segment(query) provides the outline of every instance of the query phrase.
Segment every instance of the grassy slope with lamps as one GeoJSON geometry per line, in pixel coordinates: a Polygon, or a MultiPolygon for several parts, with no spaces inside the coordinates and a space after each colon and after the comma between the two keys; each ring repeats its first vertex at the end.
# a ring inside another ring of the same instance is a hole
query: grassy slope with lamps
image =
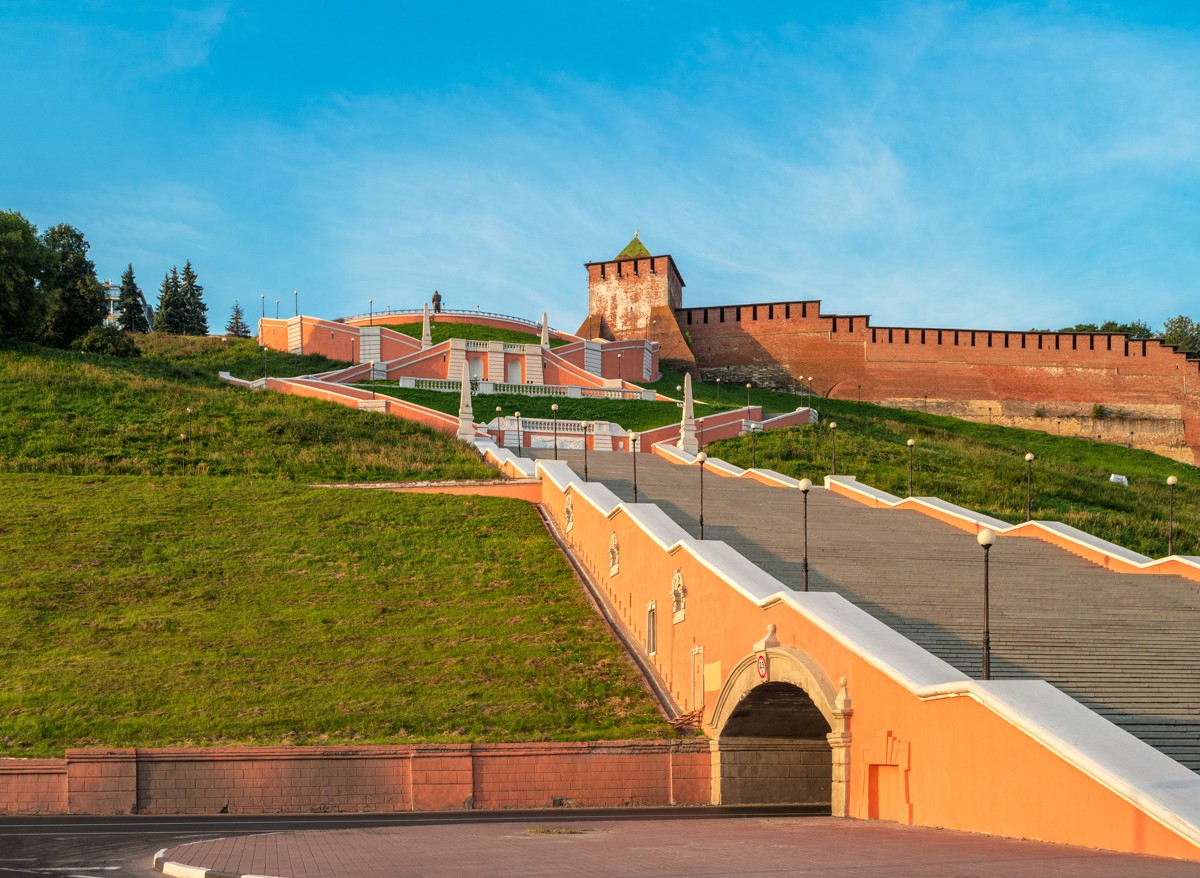
{"type": "MultiPolygon", "coordinates": [[[[749,398],[769,416],[810,404],[821,413],[821,425],[758,433],[752,442],[758,466],[820,482],[833,464],[828,422],[838,422],[837,471],[902,497],[908,495],[908,438],[914,438],[914,494],[934,496],[1012,523],[1025,521],[1027,467],[1025,453],[1035,454],[1032,510],[1034,519],[1058,520],[1154,558],[1167,554],[1168,479],[1173,474],[1179,479],[1174,491],[1174,552],[1200,555],[1200,468],[1172,461],[1149,452],[1076,438],[973,422],[859,402],[805,396],[750,387],[749,398]],[[1113,473],[1127,476],[1129,488],[1108,482],[1113,473]]],[[[549,404],[559,402],[559,418],[613,421],[631,430],[644,430],[678,421],[677,404],[491,395],[476,397],[476,420],[492,420],[496,404],[508,415],[519,409],[526,418],[550,418],[549,404]]],[[[692,382],[697,416],[746,405],[746,385],[692,382]]],[[[746,468],[751,465],[752,440],[746,437],[709,444],[708,453],[746,468]]],[[[457,413],[458,394],[403,390],[402,397],[450,413],[457,413]]],[[[665,371],[660,380],[647,386],[674,397],[683,381],[682,374],[665,371]]]]}
{"type": "MultiPolygon", "coordinates": [[[[1,342],[0,487],[7,511],[0,529],[0,627],[0,756],[59,756],[68,747],[375,742],[569,740],[659,737],[672,735],[624,654],[590,606],[531,506],[515,500],[315,489],[306,481],[494,477],[475,455],[448,438],[393,418],[308,400],[223,386],[212,377],[223,362],[235,373],[252,378],[261,367],[255,343],[150,337],[137,360],[110,360],[1,342]],[[195,440],[190,449],[177,437],[186,430],[195,440]]],[[[269,371],[276,375],[311,372],[325,363],[272,353],[269,371]]]]}

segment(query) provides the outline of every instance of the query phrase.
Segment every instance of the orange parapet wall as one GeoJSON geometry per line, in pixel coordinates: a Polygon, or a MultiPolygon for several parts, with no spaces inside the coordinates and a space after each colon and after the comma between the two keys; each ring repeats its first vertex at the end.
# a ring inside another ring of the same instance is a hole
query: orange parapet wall
{"type": "Polygon", "coordinates": [[[638,643],[656,646],[647,656],[681,711],[702,710],[708,730],[719,734],[718,706],[740,697],[733,671],[760,652],[767,670],[792,653],[810,663],[829,691],[808,693],[819,706],[825,704],[841,737],[835,742],[833,813],[1125,851],[1200,860],[1200,777],[1097,715],[1042,681],[973,681],[834,593],[794,593],[721,542],[693,540],[652,504],[623,504],[604,485],[583,482],[563,463],[539,461],[543,505],[562,538],[638,643]],[[774,626],[779,648],[756,650],[770,624],[774,626]]]}

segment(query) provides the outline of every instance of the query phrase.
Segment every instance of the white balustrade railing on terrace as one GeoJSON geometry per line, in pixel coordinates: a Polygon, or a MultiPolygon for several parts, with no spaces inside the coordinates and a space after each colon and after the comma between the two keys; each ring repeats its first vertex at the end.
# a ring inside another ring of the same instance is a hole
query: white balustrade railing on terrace
{"type": "MultiPolygon", "coordinates": [[[[545,396],[564,397],[568,395],[568,386],[554,385],[520,384],[496,383],[490,383],[492,393],[504,393],[534,396],[545,396]]],[[[476,392],[487,392],[480,390],[476,392]]]]}
{"type": "MultiPolygon", "coordinates": [[[[473,382],[472,394],[483,395],[498,393],[539,397],[558,397],[626,400],[654,400],[656,392],[649,390],[595,388],[573,385],[518,384],[482,381],[473,382]]],[[[461,380],[400,377],[397,383],[399,387],[444,392],[461,393],[461,380]]]]}
{"type": "MultiPolygon", "coordinates": [[[[531,327],[539,331],[541,326],[540,322],[504,314],[476,309],[450,309],[444,308],[439,312],[430,311],[430,318],[435,321],[439,313],[446,314],[464,315],[502,318],[508,320],[531,327]]],[[[347,321],[364,318],[377,320],[384,317],[403,316],[421,316],[422,308],[418,307],[410,309],[396,309],[392,308],[354,315],[343,319],[347,321]]],[[[552,332],[560,332],[569,335],[573,334],[550,327],[552,332]]]]}
{"type": "Polygon", "coordinates": [[[414,389],[429,390],[457,393],[461,391],[461,381],[456,381],[445,379],[412,379],[414,389]]]}
{"type": "MultiPolygon", "coordinates": [[[[519,422],[521,430],[527,433],[552,433],[556,431],[560,434],[584,434],[583,421],[558,419],[557,422],[552,419],[517,418],[512,416],[500,416],[487,423],[487,428],[494,430],[499,429],[508,432],[516,432],[519,422]]],[[[628,432],[618,424],[605,421],[588,421],[587,435],[600,435],[623,436],[628,432]]]]}

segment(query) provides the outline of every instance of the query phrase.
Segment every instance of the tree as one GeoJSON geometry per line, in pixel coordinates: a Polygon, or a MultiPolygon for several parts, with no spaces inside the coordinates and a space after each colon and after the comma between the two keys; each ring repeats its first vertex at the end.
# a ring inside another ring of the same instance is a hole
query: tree
{"type": "Polygon", "coordinates": [[[250,330],[244,319],[244,313],[239,303],[235,301],[232,311],[230,319],[226,327],[226,333],[230,336],[237,338],[251,338],[250,330]]]}
{"type": "Polygon", "coordinates": [[[1186,351],[1195,352],[1200,352],[1200,324],[1184,315],[1179,315],[1165,321],[1161,335],[1162,340],[1169,344],[1175,345],[1186,351]]]}
{"type": "Polygon", "coordinates": [[[136,333],[146,333],[151,330],[144,310],[143,298],[135,280],[133,268],[130,263],[122,277],[117,307],[121,313],[118,322],[121,328],[127,332],[136,333]]]}
{"type": "Polygon", "coordinates": [[[48,229],[42,239],[51,257],[51,263],[43,275],[42,286],[48,305],[41,331],[41,339],[51,346],[65,347],[83,336],[91,328],[102,324],[106,310],[106,296],[95,274],[94,263],[86,256],[90,246],[80,231],[67,224],[59,224],[48,229]]]}
{"type": "Polygon", "coordinates": [[[1133,321],[1128,324],[1110,320],[1101,324],[1089,323],[1080,323],[1060,329],[1059,332],[1068,333],[1090,333],[1094,332],[1109,333],[1122,333],[1131,338],[1150,338],[1154,336],[1149,324],[1142,321],[1133,321]]]}
{"type": "Polygon", "coordinates": [[[180,290],[185,314],[185,325],[184,334],[191,335],[208,335],[207,307],[203,300],[203,287],[197,282],[198,278],[189,261],[185,265],[182,274],[182,281],[180,290]]]}
{"type": "Polygon", "coordinates": [[[2,211],[0,215],[0,336],[10,336],[29,339],[34,337],[44,318],[45,302],[39,283],[49,263],[49,254],[34,225],[28,222],[18,211],[2,211]]]}
{"type": "Polygon", "coordinates": [[[1104,332],[1122,333],[1131,338],[1153,338],[1154,334],[1149,324],[1143,321],[1136,320],[1129,323],[1121,323],[1114,321],[1107,321],[1099,326],[1099,331],[1104,332]]]}
{"type": "Polygon", "coordinates": [[[140,357],[142,352],[136,346],[130,333],[113,326],[97,326],[89,330],[76,344],[79,350],[84,353],[97,354],[121,358],[140,357]]]}
{"type": "Polygon", "coordinates": [[[156,331],[168,334],[185,334],[187,327],[186,309],[182,298],[181,285],[177,268],[173,266],[169,273],[165,274],[160,290],[156,314],[156,331]]]}

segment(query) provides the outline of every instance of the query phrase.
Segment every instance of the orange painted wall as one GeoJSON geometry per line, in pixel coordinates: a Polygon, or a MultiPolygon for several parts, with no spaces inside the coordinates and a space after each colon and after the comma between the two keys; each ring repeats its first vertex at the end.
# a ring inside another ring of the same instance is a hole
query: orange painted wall
{"type": "MultiPolygon", "coordinates": [[[[340,388],[335,391],[312,382],[273,378],[268,380],[268,389],[287,394],[325,400],[356,408],[359,400],[371,400],[371,392],[349,387],[340,388]]],[[[398,400],[380,398],[384,405],[384,412],[416,422],[451,435],[456,435],[459,420],[453,417],[398,400]]]]}
{"type": "Polygon", "coordinates": [[[501,482],[493,484],[457,485],[424,485],[395,487],[387,490],[402,493],[430,493],[477,496],[491,496],[522,500],[536,504],[541,502],[541,483],[536,481],[522,480],[501,482]]]}
{"type": "MultiPolygon", "coordinates": [[[[723,581],[686,550],[664,551],[620,508],[609,518],[580,497],[573,501],[573,527],[567,531],[564,518],[565,496],[551,480],[544,479],[543,504],[569,544],[640,644],[646,642],[646,606],[651,599],[657,603],[658,652],[650,659],[684,712],[702,705],[691,689],[692,649],[702,646],[704,664],[721,663],[720,679],[750,652],[772,622],[783,645],[798,648],[816,660],[833,681],[845,675],[853,704],[850,789],[850,815],[865,818],[875,811],[868,795],[871,759],[889,735],[908,746],[908,764],[882,770],[906,781],[912,823],[1200,860],[1200,849],[1168,830],[973,699],[960,697],[923,701],[786,603],[761,608],[723,581]],[[675,571],[680,570],[687,593],[684,622],[672,623],[670,586],[675,571]],[[620,572],[610,577],[608,546],[615,531],[620,549],[620,572]]],[[[704,692],[705,717],[709,717],[720,688],[704,692]]]]}

